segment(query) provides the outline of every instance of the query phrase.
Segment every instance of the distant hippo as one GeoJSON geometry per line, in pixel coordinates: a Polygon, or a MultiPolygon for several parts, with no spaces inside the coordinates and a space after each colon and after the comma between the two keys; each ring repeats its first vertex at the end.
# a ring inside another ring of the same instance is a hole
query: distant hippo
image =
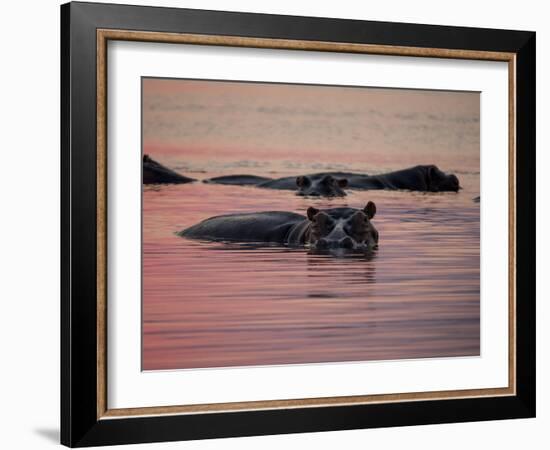
{"type": "Polygon", "coordinates": [[[428,192],[444,192],[449,191],[456,192],[460,189],[459,180],[454,174],[447,174],[443,172],[435,165],[419,165],[410,168],[378,175],[352,175],[348,177],[348,183],[350,187],[357,189],[363,189],[368,190],[375,189],[406,190],[428,192]]]}
{"type": "Polygon", "coordinates": [[[275,179],[250,175],[239,175],[223,176],[205,180],[208,183],[239,185],[252,185],[263,188],[290,190],[296,190],[297,195],[318,196],[342,196],[346,195],[344,188],[360,190],[374,190],[379,189],[420,191],[425,192],[439,192],[450,191],[457,192],[460,188],[458,178],[453,174],[446,174],[434,165],[420,165],[410,168],[378,175],[372,175],[344,172],[330,172],[318,173],[294,177],[287,177],[275,179]]]}
{"type": "Polygon", "coordinates": [[[292,176],[275,179],[251,175],[236,175],[222,176],[204,180],[204,182],[208,183],[232,185],[253,185],[257,187],[263,188],[283,190],[296,190],[297,195],[334,197],[346,195],[344,189],[348,184],[347,179],[337,176],[336,173],[320,173],[295,177],[292,176]]]}
{"type": "Polygon", "coordinates": [[[358,209],[345,207],[320,210],[312,207],[307,208],[307,217],[296,213],[279,211],[233,214],[212,217],[179,232],[179,236],[193,239],[217,241],[249,243],[268,243],[292,246],[305,246],[316,249],[324,249],[343,248],[353,250],[366,250],[378,246],[378,232],[371,221],[376,212],[376,205],[370,200],[364,209],[358,209]]]}
{"type": "Polygon", "coordinates": [[[154,160],[145,154],[143,157],[143,184],[149,184],[188,183],[196,180],[182,175],[172,170],[167,168],[154,160]]]}

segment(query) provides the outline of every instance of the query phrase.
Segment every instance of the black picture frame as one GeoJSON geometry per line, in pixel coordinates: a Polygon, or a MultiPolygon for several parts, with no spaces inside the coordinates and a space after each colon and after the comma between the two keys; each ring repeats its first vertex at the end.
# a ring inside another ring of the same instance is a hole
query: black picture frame
{"type": "Polygon", "coordinates": [[[78,2],[61,5],[61,358],[61,443],[73,447],[321,431],[534,417],[535,411],[535,51],[536,34],[532,32],[258,14],[87,3],[78,2]],[[297,40],[504,52],[516,54],[516,237],[516,395],[511,396],[332,406],[219,413],[147,416],[107,419],[97,416],[98,351],[97,316],[97,217],[96,58],[98,29],[132,30],[297,40]]]}

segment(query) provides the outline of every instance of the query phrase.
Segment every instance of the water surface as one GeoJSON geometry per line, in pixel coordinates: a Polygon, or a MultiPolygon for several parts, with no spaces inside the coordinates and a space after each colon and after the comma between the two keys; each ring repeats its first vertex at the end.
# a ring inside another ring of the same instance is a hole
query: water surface
{"type": "Polygon", "coordinates": [[[376,191],[352,191],[343,199],[315,199],[299,197],[292,192],[199,183],[143,187],[143,324],[142,363],[145,370],[445,357],[480,355],[479,204],[472,201],[479,193],[479,94],[471,93],[327,87],[145,79],[143,93],[143,151],[169,166],[197,179],[240,173],[277,177],[332,170],[378,173],[420,164],[434,164],[457,175],[464,189],[457,193],[423,193],[376,191]],[[176,236],[175,232],[218,214],[275,210],[304,213],[310,205],[317,208],[345,206],[363,208],[370,199],[377,204],[377,214],[373,221],[380,234],[379,248],[370,255],[331,256],[281,247],[262,247],[194,241],[176,236]]]}
{"type": "MultiPolygon", "coordinates": [[[[299,197],[290,192],[266,190],[252,187],[221,186],[195,183],[191,184],[144,188],[143,199],[143,369],[159,369],[253,365],[479,355],[479,204],[472,203],[473,192],[431,194],[381,191],[353,192],[343,200],[312,199],[299,197]],[[175,232],[208,217],[221,214],[262,210],[263,203],[271,210],[287,210],[304,214],[310,204],[318,208],[340,206],[363,207],[369,199],[375,201],[378,211],[373,221],[380,234],[380,247],[371,254],[355,254],[337,257],[282,247],[263,247],[194,241],[176,236],[175,232]]],[[[478,182],[478,175],[462,175],[461,180],[471,180],[474,185],[478,182]]]]}

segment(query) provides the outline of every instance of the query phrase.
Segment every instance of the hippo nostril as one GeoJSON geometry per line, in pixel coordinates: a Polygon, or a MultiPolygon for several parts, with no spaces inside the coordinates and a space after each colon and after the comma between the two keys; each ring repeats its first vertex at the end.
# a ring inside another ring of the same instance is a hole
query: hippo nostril
{"type": "Polygon", "coordinates": [[[345,248],[350,249],[354,247],[354,245],[353,240],[349,237],[345,237],[340,241],[340,245],[345,248]]]}

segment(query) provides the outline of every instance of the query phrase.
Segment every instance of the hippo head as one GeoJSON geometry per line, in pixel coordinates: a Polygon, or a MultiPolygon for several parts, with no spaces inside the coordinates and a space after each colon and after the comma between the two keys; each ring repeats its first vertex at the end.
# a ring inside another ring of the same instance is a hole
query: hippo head
{"type": "Polygon", "coordinates": [[[426,167],[426,178],[428,189],[428,191],[434,192],[438,192],[451,191],[456,192],[460,189],[459,182],[458,178],[453,174],[447,174],[441,171],[436,165],[431,165],[426,167]]]}
{"type": "Polygon", "coordinates": [[[324,249],[343,248],[353,250],[363,249],[361,250],[371,249],[377,245],[378,241],[378,232],[371,222],[376,212],[376,205],[370,200],[364,209],[345,208],[337,208],[321,210],[311,207],[307,209],[307,216],[310,222],[309,244],[312,248],[319,249],[324,249]]]}
{"type": "Polygon", "coordinates": [[[346,194],[343,188],[347,187],[348,183],[347,179],[337,179],[330,175],[324,175],[320,177],[298,176],[296,182],[298,188],[297,195],[308,196],[326,196],[330,197],[341,196],[345,196],[346,194]]]}

